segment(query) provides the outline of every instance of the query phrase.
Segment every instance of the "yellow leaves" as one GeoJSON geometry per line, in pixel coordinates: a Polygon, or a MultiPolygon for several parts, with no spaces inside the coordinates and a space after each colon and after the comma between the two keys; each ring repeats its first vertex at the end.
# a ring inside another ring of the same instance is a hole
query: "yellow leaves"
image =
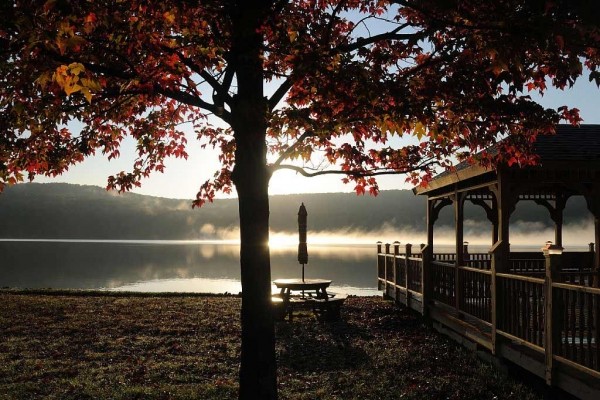
{"type": "Polygon", "coordinates": [[[68,51],[72,51],[79,52],[85,41],[82,37],[76,34],[75,28],[69,20],[65,20],[59,23],[56,37],[54,43],[58,49],[58,50],[62,56],[68,51]]]}
{"type": "Polygon", "coordinates": [[[175,15],[171,12],[167,11],[163,13],[163,17],[168,24],[172,25],[175,21],[175,15]]]}
{"type": "Polygon", "coordinates": [[[288,36],[290,40],[290,43],[293,43],[296,39],[298,35],[298,31],[293,29],[288,29],[288,36]]]}
{"type": "MultiPolygon", "coordinates": [[[[86,70],[84,65],[80,63],[72,63],[68,65],[60,65],[52,75],[52,80],[60,86],[68,96],[74,93],[80,92],[90,104],[92,99],[92,91],[100,91],[101,87],[100,83],[90,78],[84,77],[86,70]]],[[[48,83],[49,79],[48,74],[43,74],[35,81],[43,87],[48,83]]]]}
{"type": "Polygon", "coordinates": [[[100,83],[91,79],[85,78],[81,78],[82,86],[90,89],[94,91],[99,91],[101,90],[101,86],[100,83]]]}
{"type": "Polygon", "coordinates": [[[420,140],[426,135],[426,126],[420,122],[418,120],[414,125],[413,131],[416,137],[420,140]]]}
{"type": "Polygon", "coordinates": [[[402,136],[404,128],[404,120],[396,118],[385,113],[378,122],[377,125],[383,136],[386,132],[392,134],[396,134],[402,136]]]}
{"type": "Polygon", "coordinates": [[[81,72],[85,72],[85,67],[80,63],[73,63],[68,66],[68,67],[72,75],[79,76],[81,72]]]}
{"type": "Polygon", "coordinates": [[[326,67],[327,70],[332,71],[336,70],[340,64],[341,60],[341,56],[340,54],[336,54],[332,57],[331,61],[326,67]]]}

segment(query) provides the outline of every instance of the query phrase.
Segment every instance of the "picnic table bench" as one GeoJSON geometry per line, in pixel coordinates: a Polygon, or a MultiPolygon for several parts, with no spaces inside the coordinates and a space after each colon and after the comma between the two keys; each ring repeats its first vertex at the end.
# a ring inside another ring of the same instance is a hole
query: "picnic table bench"
{"type": "Polygon", "coordinates": [[[300,309],[310,309],[321,320],[327,320],[329,321],[339,319],[342,306],[347,296],[343,295],[339,295],[331,293],[327,293],[327,287],[331,284],[331,280],[315,279],[279,279],[274,281],[275,286],[280,289],[280,293],[276,294],[271,297],[276,319],[283,320],[287,314],[289,320],[292,321],[294,311],[300,309]]]}

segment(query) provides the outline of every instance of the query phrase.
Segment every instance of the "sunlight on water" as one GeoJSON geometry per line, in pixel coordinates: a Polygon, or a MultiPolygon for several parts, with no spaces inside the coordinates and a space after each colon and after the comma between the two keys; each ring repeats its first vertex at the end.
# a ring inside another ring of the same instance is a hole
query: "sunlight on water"
{"type": "MultiPolygon", "coordinates": [[[[382,237],[376,233],[364,233],[357,232],[353,234],[346,231],[335,232],[321,231],[319,232],[309,232],[307,242],[308,245],[324,246],[328,245],[339,246],[368,245],[372,246],[382,237]]],[[[291,248],[297,249],[298,243],[298,234],[286,232],[271,232],[270,235],[269,245],[272,250],[291,248]]]]}
{"type": "MultiPolygon", "coordinates": [[[[188,293],[220,293],[239,294],[242,290],[240,281],[228,279],[215,279],[194,278],[190,279],[169,279],[137,282],[135,283],[109,288],[101,288],[105,290],[119,292],[123,291],[159,293],[169,292],[188,293]]],[[[333,285],[328,288],[328,293],[332,293],[361,296],[373,296],[380,295],[380,292],[375,288],[333,285]]],[[[272,284],[272,292],[277,293],[278,289],[272,284]]]]}
{"type": "Polygon", "coordinates": [[[149,292],[155,293],[160,292],[182,292],[193,293],[197,292],[208,293],[223,293],[238,294],[241,290],[241,285],[240,281],[231,279],[218,279],[196,278],[188,279],[162,279],[137,282],[110,288],[102,288],[103,290],[118,291],[149,292]]]}

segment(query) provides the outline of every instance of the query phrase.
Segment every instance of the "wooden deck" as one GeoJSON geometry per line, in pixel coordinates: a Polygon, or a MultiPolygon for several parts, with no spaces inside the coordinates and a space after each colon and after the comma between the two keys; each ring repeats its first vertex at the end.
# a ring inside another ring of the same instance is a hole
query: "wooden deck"
{"type": "MultiPolygon", "coordinates": [[[[385,245],[385,249],[378,245],[378,283],[385,296],[426,315],[436,328],[472,350],[484,351],[494,357],[514,363],[545,380],[548,385],[558,387],[582,399],[600,399],[600,289],[592,286],[594,274],[577,264],[577,254],[566,255],[564,260],[571,260],[561,271],[546,271],[550,260],[526,254],[511,253],[511,264],[506,273],[498,273],[491,268],[493,254],[474,254],[465,259],[464,266],[457,267],[452,254],[434,254],[430,256],[411,253],[410,245],[402,255],[398,246],[385,245]]],[[[582,253],[580,258],[590,260],[589,254],[582,253]]]]}

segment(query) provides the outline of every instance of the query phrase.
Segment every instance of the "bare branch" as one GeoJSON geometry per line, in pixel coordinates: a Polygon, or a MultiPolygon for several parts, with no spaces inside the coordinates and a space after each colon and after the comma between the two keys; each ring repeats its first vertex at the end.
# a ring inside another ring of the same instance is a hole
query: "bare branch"
{"type": "Polygon", "coordinates": [[[365,38],[358,38],[354,43],[337,46],[336,50],[342,52],[351,52],[374,43],[382,41],[407,40],[416,40],[428,38],[429,31],[425,31],[412,33],[397,33],[402,29],[403,25],[398,27],[388,32],[365,38]]]}
{"type": "Polygon", "coordinates": [[[310,172],[307,168],[297,166],[289,164],[271,165],[270,168],[272,172],[285,169],[294,171],[305,177],[313,177],[325,175],[343,175],[355,177],[366,177],[388,175],[395,175],[407,173],[425,169],[426,168],[437,164],[437,161],[433,160],[429,160],[429,161],[404,169],[391,170],[382,168],[362,171],[358,170],[351,171],[335,170],[315,170],[314,172],[310,172]]]}
{"type": "Polygon", "coordinates": [[[273,111],[279,102],[291,88],[293,85],[292,81],[292,77],[290,76],[282,83],[268,101],[268,107],[269,111],[273,111]]]}
{"type": "Polygon", "coordinates": [[[272,165],[277,166],[278,166],[293,153],[296,149],[306,138],[310,137],[315,136],[314,132],[310,131],[305,131],[290,147],[283,152],[281,154],[278,158],[272,165]]]}
{"type": "Polygon", "coordinates": [[[207,102],[196,96],[193,96],[187,93],[162,87],[157,85],[153,88],[156,92],[161,94],[172,99],[188,105],[202,108],[218,116],[226,122],[230,124],[230,113],[225,110],[217,110],[217,107],[213,104],[207,102]]]}

